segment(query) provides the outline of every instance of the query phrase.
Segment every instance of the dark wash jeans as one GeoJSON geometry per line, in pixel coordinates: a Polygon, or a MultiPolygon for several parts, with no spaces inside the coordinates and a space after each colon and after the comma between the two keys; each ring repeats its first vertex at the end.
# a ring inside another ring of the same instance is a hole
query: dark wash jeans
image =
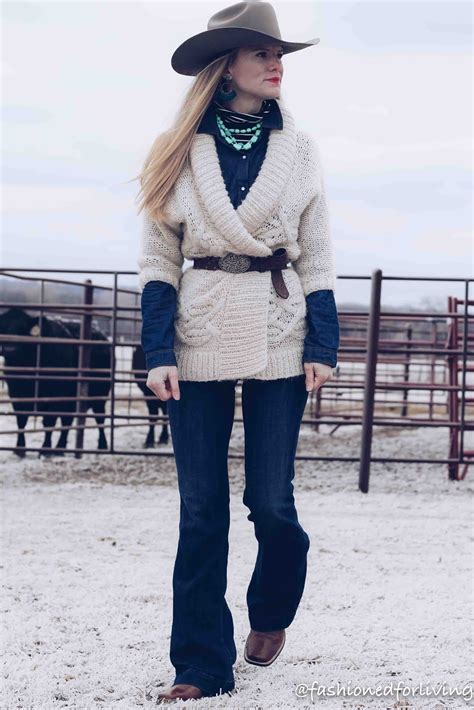
{"type": "MultiPolygon", "coordinates": [[[[228,450],[234,418],[236,380],[202,382],[179,380],[181,400],[169,399],[167,405],[176,464],[180,497],[179,541],[173,574],[173,617],[170,646],[170,658],[176,672],[173,684],[184,683],[195,685],[211,695],[234,689],[233,665],[237,658],[232,615],[225,598],[227,585],[228,537],[230,518],[229,509],[228,450]]],[[[295,615],[304,589],[310,538],[299,523],[293,494],[294,462],[301,422],[308,396],[303,375],[273,380],[248,379],[242,381],[242,401],[245,443],[245,487],[243,501],[250,511],[247,517],[253,524],[258,546],[258,554],[247,592],[248,615],[251,628],[262,632],[289,627],[295,615]]]]}

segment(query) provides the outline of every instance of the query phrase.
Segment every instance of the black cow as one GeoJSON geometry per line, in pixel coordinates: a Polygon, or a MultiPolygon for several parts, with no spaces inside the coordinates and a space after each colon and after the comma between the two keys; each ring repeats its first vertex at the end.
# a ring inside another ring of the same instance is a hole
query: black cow
{"type": "MultiPolygon", "coordinates": [[[[43,414],[43,428],[47,429],[39,456],[55,454],[64,455],[65,452],[52,450],[52,433],[59,415],[63,426],[56,448],[66,448],[69,429],[73,423],[76,400],[54,402],[40,401],[36,403],[28,398],[35,397],[35,380],[34,373],[25,373],[20,370],[12,370],[5,374],[9,395],[12,399],[19,398],[13,405],[19,430],[15,452],[20,457],[24,457],[25,437],[24,431],[29,417],[37,411],[65,412],[62,414],[43,414]],[[26,379],[13,379],[12,375],[27,375],[26,379]]],[[[79,348],[78,344],[52,343],[41,343],[39,367],[38,397],[77,397],[77,382],[73,379],[49,379],[47,375],[74,377],[74,371],[65,373],[63,368],[78,368],[79,348]],[[51,372],[43,373],[40,368],[54,368],[51,372]]],[[[11,335],[40,335],[46,337],[69,338],[73,340],[79,336],[79,326],[51,319],[43,315],[41,329],[39,325],[39,316],[31,316],[21,309],[14,307],[0,315],[0,333],[11,335]]],[[[92,407],[99,430],[98,449],[106,449],[108,445],[103,429],[106,397],[110,394],[111,381],[95,382],[91,379],[87,384],[87,399],[84,404],[84,414],[92,407]],[[105,399],[93,399],[100,396],[105,399]]],[[[36,367],[38,343],[2,342],[2,350],[6,366],[17,367],[36,367]]],[[[103,346],[91,346],[90,355],[90,368],[111,368],[111,348],[103,346]]],[[[93,328],[91,339],[106,341],[106,336],[93,328]]],[[[107,373],[91,372],[86,376],[103,376],[107,373]]]]}
{"type": "MultiPolygon", "coordinates": [[[[167,402],[159,399],[146,385],[146,375],[139,374],[136,370],[146,370],[145,353],[140,345],[134,349],[132,357],[132,368],[134,372],[134,377],[138,386],[145,397],[152,397],[152,399],[146,399],[146,403],[150,417],[150,425],[144,447],[149,449],[155,445],[155,427],[159,408],[165,417],[167,414],[167,402]]],[[[168,423],[163,421],[162,428],[158,444],[167,444],[169,440],[168,423]]]]}

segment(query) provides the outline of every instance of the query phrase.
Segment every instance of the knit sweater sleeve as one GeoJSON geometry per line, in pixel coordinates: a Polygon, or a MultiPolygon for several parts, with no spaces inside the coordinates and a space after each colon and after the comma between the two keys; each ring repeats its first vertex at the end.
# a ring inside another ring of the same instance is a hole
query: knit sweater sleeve
{"type": "Polygon", "coordinates": [[[138,261],[139,272],[138,277],[139,291],[142,292],[147,282],[154,280],[159,280],[169,283],[177,290],[181,279],[184,259],[181,249],[181,224],[170,219],[165,222],[153,220],[145,210],[142,228],[141,251],[138,261]]]}
{"type": "Polygon", "coordinates": [[[308,152],[306,156],[312,173],[318,176],[315,193],[303,212],[300,219],[298,237],[298,243],[301,249],[300,257],[291,264],[299,276],[302,284],[305,296],[315,291],[328,289],[335,291],[336,283],[334,256],[324,176],[323,174],[319,149],[316,143],[311,136],[307,135],[308,152]]]}

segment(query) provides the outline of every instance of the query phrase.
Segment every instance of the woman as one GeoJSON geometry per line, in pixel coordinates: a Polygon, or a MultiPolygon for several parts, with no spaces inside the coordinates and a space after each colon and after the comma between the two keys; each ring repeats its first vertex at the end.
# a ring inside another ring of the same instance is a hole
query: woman
{"type": "Polygon", "coordinates": [[[269,2],[256,1],[233,4],[209,18],[208,29],[183,42],[173,54],[172,66],[178,73],[195,77],[172,129],[156,138],[141,175],[145,212],[139,281],[142,298],[142,342],[149,372],[147,386],[167,403],[181,500],[178,549],[173,574],[173,613],[170,658],[176,672],[172,687],[159,694],[160,701],[204,697],[234,689],[233,665],[237,659],[232,615],[226,601],[229,516],[228,447],[233,425],[236,383],[241,379],[245,445],[245,503],[258,541],[258,555],[247,593],[250,632],[243,652],[246,662],[268,667],[278,656],[285,642],[285,629],[292,623],[303,592],[310,539],[299,523],[293,497],[294,459],[308,392],[325,384],[338,360],[339,326],[334,296],[335,274],[323,179],[317,146],[309,134],[296,128],[291,112],[279,101],[284,54],[317,44],[318,40],[301,43],[282,41],[274,9],[269,2]],[[184,258],[194,261],[192,268],[182,269],[184,258]]]}

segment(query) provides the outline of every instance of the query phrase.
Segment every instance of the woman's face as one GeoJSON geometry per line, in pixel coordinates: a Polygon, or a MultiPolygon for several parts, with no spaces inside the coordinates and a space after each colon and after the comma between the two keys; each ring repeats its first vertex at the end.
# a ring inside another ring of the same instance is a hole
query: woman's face
{"type": "Polygon", "coordinates": [[[261,99],[279,98],[282,77],[284,69],[282,62],[282,45],[275,44],[250,47],[241,47],[233,63],[229,67],[228,71],[232,76],[231,86],[236,90],[238,94],[261,99]],[[273,78],[278,78],[280,81],[269,81],[273,78]]]}

